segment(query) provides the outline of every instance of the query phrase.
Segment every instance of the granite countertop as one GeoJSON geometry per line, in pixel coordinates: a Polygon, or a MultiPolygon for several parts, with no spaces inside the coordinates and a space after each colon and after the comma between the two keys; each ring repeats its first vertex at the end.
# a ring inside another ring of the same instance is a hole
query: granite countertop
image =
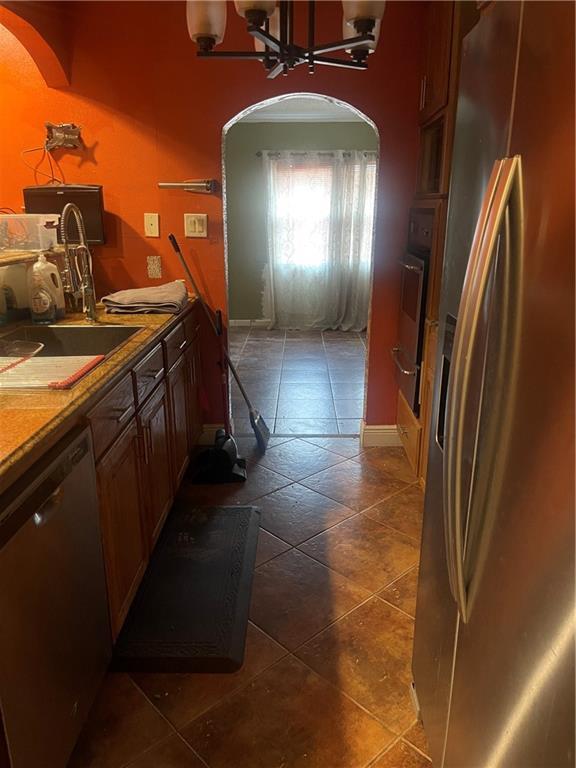
{"type": "MultiPolygon", "coordinates": [[[[38,458],[73,426],[74,421],[92,405],[98,395],[140,356],[143,350],[163,335],[169,325],[176,322],[181,315],[165,314],[107,314],[101,304],[98,308],[98,322],[109,325],[142,326],[137,332],[68,390],[22,389],[0,392],[0,493],[4,490],[38,458]]],[[[58,324],[88,325],[82,315],[69,315],[58,324]]]]}

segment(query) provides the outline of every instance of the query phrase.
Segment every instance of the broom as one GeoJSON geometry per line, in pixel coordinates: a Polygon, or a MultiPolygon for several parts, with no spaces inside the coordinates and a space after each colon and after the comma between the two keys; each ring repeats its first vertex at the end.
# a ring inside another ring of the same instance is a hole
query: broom
{"type": "MultiPolygon", "coordinates": [[[[250,422],[259,448],[262,453],[265,453],[270,436],[270,432],[263,418],[257,409],[254,408],[250,400],[226,349],[222,346],[222,351],[228,366],[239,388],[248,408],[250,422]]],[[[205,314],[216,336],[221,340],[221,334],[215,324],[209,309],[200,292],[192,274],[185,260],[174,234],[169,234],[168,238],[174,250],[178,257],[205,314]]]]}

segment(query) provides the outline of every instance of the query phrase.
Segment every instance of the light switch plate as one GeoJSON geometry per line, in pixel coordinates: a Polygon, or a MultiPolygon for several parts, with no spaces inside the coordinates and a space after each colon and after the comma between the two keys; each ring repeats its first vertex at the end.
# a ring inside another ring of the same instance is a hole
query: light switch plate
{"type": "Polygon", "coordinates": [[[184,233],[186,237],[199,238],[206,238],[208,235],[208,219],[207,214],[187,213],[184,216],[184,233]]]}
{"type": "Polygon", "coordinates": [[[159,213],[144,213],[144,232],[146,237],[159,237],[159,213]]]}

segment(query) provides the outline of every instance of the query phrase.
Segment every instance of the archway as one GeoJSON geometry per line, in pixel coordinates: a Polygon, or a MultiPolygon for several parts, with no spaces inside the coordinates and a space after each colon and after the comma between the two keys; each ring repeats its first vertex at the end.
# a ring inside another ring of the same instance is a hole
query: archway
{"type": "Polygon", "coordinates": [[[42,4],[25,4],[19,3],[15,11],[3,4],[0,8],[0,24],[8,30],[26,49],[35,63],[47,86],[54,88],[64,88],[70,85],[68,69],[66,61],[66,37],[62,19],[52,8],[48,9],[48,13],[43,13],[42,4]]]}
{"type": "MultiPolygon", "coordinates": [[[[309,435],[313,437],[345,435],[357,437],[364,412],[367,350],[366,329],[371,296],[379,147],[378,131],[373,121],[350,104],[322,94],[296,93],[265,100],[240,112],[223,127],[222,141],[224,233],[231,354],[247,380],[247,387],[276,434],[309,435]],[[289,201],[272,195],[270,182],[275,155],[282,155],[283,172],[299,179],[289,201]],[[366,196],[348,199],[348,187],[344,187],[345,172],[339,168],[356,162],[366,196]],[[293,210],[293,220],[274,240],[274,220],[270,207],[293,210]],[[342,237],[334,247],[334,226],[340,233],[348,220],[361,223],[345,243],[342,237]],[[273,243],[280,241],[290,231],[292,259],[279,257],[273,243]],[[336,196],[355,208],[339,218],[332,212],[336,196]],[[327,210],[325,232],[316,234],[315,216],[320,220],[322,203],[327,210]],[[315,240],[303,234],[310,211],[319,209],[308,228],[315,240]],[[294,286],[295,301],[289,305],[286,299],[286,286],[294,286]],[[336,308],[330,301],[337,296],[340,303],[336,308]],[[294,259],[294,254],[306,251],[306,256],[294,259]],[[301,374],[289,371],[301,365],[301,374]],[[286,402],[290,392],[295,402],[286,402]],[[310,317],[304,313],[313,305],[310,317]]],[[[231,409],[238,435],[249,431],[240,397],[232,382],[231,409]]]]}

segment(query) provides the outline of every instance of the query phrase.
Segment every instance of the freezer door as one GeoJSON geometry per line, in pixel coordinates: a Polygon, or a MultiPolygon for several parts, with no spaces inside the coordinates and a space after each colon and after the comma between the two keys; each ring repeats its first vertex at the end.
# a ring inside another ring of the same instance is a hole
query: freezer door
{"type": "Polygon", "coordinates": [[[443,463],[442,437],[446,403],[447,386],[450,375],[451,342],[466,269],[475,231],[487,192],[495,161],[506,154],[509,130],[520,12],[520,3],[497,3],[497,12],[486,15],[464,40],[463,45],[452,168],[440,315],[441,321],[434,391],[416,619],[413,670],[416,691],[434,765],[441,766],[446,729],[457,616],[457,608],[451,592],[445,545],[443,463]]]}
{"type": "Polygon", "coordinates": [[[483,400],[480,411],[478,438],[462,568],[465,590],[465,619],[459,625],[444,768],[567,768],[574,765],[574,202],[574,8],[573,4],[528,2],[524,7],[511,152],[521,157],[523,239],[515,241],[509,207],[496,225],[501,236],[495,239],[496,256],[484,300],[482,335],[487,340],[483,378],[483,400]],[[506,265],[521,263],[520,295],[515,303],[510,301],[516,277],[508,272],[506,265]],[[513,400],[502,421],[498,405],[511,380],[513,400]],[[519,317],[517,351],[511,350],[502,371],[503,353],[510,349],[514,317],[519,317]]]}

